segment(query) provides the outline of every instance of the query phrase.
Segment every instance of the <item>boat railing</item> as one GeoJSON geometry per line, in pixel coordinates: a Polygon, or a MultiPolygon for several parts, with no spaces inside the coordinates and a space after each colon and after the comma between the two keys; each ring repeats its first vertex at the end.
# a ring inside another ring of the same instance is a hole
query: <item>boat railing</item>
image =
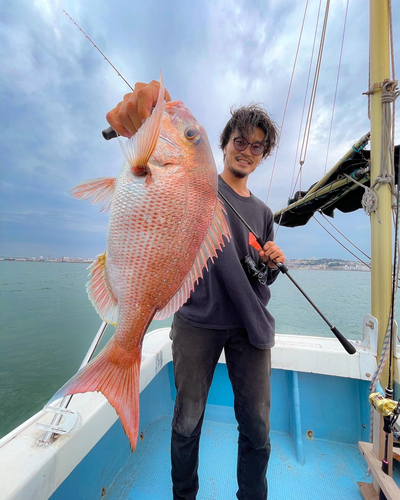
{"type": "MultiPolygon", "coordinates": [[[[50,424],[36,424],[37,427],[47,430],[41,437],[36,440],[35,445],[37,447],[46,447],[50,444],[61,434],[66,434],[66,428],[62,426],[62,419],[68,420],[69,413],[73,416],[74,412],[67,412],[66,410],[73,396],[74,395],[68,395],[62,399],[58,407],[52,407],[45,406],[44,411],[50,411],[55,414],[50,424]]],[[[94,338],[80,366],[78,371],[88,364],[92,358],[101,340],[108,325],[108,322],[103,321],[94,338]]]]}

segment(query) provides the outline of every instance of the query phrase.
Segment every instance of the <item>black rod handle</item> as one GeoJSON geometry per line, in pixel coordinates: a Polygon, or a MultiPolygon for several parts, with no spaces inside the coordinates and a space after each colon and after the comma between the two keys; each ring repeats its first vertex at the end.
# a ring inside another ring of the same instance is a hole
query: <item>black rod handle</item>
{"type": "Polygon", "coordinates": [[[287,267],[281,263],[275,263],[275,264],[281,272],[287,276],[298,289],[316,311],[330,328],[332,332],[336,337],[342,345],[346,351],[350,354],[355,354],[356,350],[354,346],[341,334],[335,326],[333,326],[325,316],[308,296],[297,283],[290,274],[287,267]]]}
{"type": "Polygon", "coordinates": [[[356,350],[353,344],[352,344],[338,331],[336,327],[333,326],[331,329],[332,332],[337,338],[347,352],[352,355],[356,353],[356,350]]]}
{"type": "Polygon", "coordinates": [[[108,141],[114,138],[118,137],[118,135],[116,131],[110,126],[109,128],[103,130],[102,133],[103,138],[108,141]]]}

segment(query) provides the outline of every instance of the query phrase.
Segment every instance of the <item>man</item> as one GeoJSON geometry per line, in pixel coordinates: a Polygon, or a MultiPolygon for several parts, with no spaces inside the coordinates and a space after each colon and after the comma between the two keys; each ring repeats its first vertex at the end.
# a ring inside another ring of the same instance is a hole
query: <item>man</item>
{"type": "MultiPolygon", "coordinates": [[[[274,262],[285,263],[285,256],[273,241],[273,218],[271,210],[247,189],[247,178],[274,148],[277,136],[277,129],[265,111],[256,104],[236,110],[222,132],[220,142],[224,157],[224,168],[219,178],[219,189],[248,223],[266,243],[258,252],[249,245],[249,232],[227,206],[227,218],[233,240],[226,245],[188,300],[174,316],[171,332],[175,380],[177,391],[172,428],[171,452],[173,492],[173,500],[195,500],[198,489],[198,456],[200,435],[208,393],[219,356],[224,348],[228,372],[235,396],[234,408],[239,427],[237,474],[239,489],[236,496],[240,500],[265,500],[267,496],[266,472],[270,453],[269,435],[271,348],[274,344],[274,320],[266,308],[270,295],[269,286],[279,274],[274,262]],[[256,261],[269,262],[267,286],[246,274],[241,261],[248,254],[256,261]]],[[[123,101],[107,114],[108,123],[122,136],[129,137],[136,133],[151,111],[157,100],[159,83],[153,80],[150,84],[137,83],[134,92],[125,96],[123,101]]],[[[169,92],[165,91],[165,99],[170,100],[169,92]]]]}

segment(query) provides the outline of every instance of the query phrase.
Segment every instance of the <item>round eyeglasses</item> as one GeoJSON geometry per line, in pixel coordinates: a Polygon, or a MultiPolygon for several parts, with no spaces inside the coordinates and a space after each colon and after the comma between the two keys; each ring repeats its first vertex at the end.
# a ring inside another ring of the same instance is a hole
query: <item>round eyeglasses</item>
{"type": "Polygon", "coordinates": [[[241,152],[245,150],[249,144],[250,144],[251,148],[251,152],[254,156],[258,156],[264,153],[264,146],[263,144],[259,142],[249,143],[247,140],[240,136],[233,139],[233,143],[236,150],[241,152]]]}

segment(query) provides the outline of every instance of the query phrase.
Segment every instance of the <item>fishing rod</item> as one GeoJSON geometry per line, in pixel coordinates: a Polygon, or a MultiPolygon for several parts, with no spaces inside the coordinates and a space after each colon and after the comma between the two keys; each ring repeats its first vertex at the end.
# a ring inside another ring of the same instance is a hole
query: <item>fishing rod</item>
{"type": "MultiPolygon", "coordinates": [[[[335,335],[346,351],[350,354],[354,354],[356,351],[355,347],[341,334],[335,326],[330,323],[330,322],[320,310],[289,273],[289,270],[286,265],[278,262],[273,261],[281,273],[286,275],[302,294],[312,306],[329,327],[334,335],[335,335]]],[[[261,239],[256,233],[227,199],[219,190],[218,192],[219,195],[227,205],[245,226],[254,236],[258,244],[263,248],[266,242],[261,239]]]]}

